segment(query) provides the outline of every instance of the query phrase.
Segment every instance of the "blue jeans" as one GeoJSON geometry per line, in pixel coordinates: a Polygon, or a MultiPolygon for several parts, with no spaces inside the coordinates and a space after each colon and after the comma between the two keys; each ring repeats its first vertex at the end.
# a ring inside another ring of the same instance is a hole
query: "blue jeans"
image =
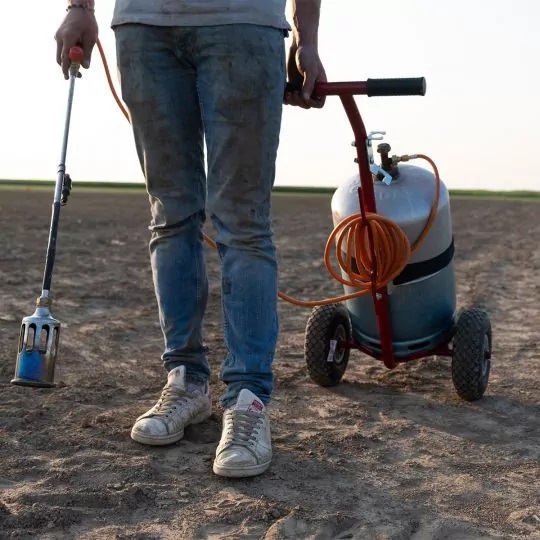
{"type": "Polygon", "coordinates": [[[228,388],[220,400],[225,407],[233,404],[242,387],[251,390],[266,404],[270,399],[273,384],[272,365],[278,333],[277,300],[277,265],[271,227],[271,197],[280,129],[285,78],[284,32],[274,28],[251,25],[200,27],[158,27],[132,24],[116,27],[117,57],[123,98],[130,112],[137,151],[146,182],[151,208],[150,256],[161,326],[165,339],[164,364],[168,370],[185,365],[188,380],[200,383],[209,379],[210,369],[203,340],[202,325],[208,293],[202,233],[205,218],[208,214],[215,229],[221,265],[222,317],[228,354],[222,363],[220,377],[228,388]],[[207,148],[207,173],[204,158],[204,141],[207,148]]]}

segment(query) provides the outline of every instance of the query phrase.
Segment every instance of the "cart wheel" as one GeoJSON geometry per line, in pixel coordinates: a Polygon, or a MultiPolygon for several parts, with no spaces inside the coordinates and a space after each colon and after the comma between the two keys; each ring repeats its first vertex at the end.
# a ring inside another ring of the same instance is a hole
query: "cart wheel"
{"type": "Polygon", "coordinates": [[[474,401],[481,398],[487,388],[491,364],[492,337],[490,320],[485,312],[477,308],[463,310],[459,316],[453,341],[453,354],[451,370],[453,383],[458,395],[468,401],[474,401]]]}
{"type": "Polygon", "coordinates": [[[323,387],[335,386],[339,383],[346,369],[351,349],[338,347],[338,341],[351,341],[352,328],[348,311],[342,304],[331,304],[315,307],[306,325],[305,342],[305,358],[309,374],[312,380],[323,387]]]}

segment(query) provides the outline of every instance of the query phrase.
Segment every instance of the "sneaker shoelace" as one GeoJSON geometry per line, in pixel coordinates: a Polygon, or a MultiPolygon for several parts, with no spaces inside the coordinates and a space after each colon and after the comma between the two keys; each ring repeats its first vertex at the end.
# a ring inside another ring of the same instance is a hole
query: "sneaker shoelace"
{"type": "Polygon", "coordinates": [[[177,388],[170,386],[166,386],[163,390],[161,395],[154,409],[152,415],[158,417],[168,417],[173,410],[177,409],[179,404],[186,405],[190,403],[190,396],[183,392],[177,388]]]}
{"type": "Polygon", "coordinates": [[[247,447],[256,440],[257,432],[257,428],[263,420],[263,415],[248,411],[231,410],[226,413],[226,419],[228,426],[226,437],[226,448],[235,445],[247,447]]]}

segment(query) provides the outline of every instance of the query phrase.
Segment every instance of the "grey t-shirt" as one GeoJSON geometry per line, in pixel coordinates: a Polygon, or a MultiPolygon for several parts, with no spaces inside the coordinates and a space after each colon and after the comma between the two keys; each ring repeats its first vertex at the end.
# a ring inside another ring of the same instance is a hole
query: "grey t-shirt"
{"type": "Polygon", "coordinates": [[[229,24],[254,24],[275,27],[281,29],[290,29],[285,16],[285,8],[286,0],[116,0],[113,18],[112,26],[129,23],[137,23],[161,26],[209,26],[229,24]]]}

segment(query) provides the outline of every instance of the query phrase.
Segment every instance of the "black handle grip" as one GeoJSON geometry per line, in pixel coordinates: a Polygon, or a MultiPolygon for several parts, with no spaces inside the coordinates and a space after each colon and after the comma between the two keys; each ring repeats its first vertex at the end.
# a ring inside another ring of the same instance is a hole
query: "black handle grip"
{"type": "Polygon", "coordinates": [[[374,96],[408,96],[417,95],[424,96],[426,92],[426,80],[422,77],[417,78],[399,78],[377,79],[367,79],[367,94],[369,97],[374,96]]]}
{"type": "Polygon", "coordinates": [[[287,81],[285,87],[285,93],[289,93],[300,92],[302,88],[302,85],[295,85],[292,83],[287,81]]]}

